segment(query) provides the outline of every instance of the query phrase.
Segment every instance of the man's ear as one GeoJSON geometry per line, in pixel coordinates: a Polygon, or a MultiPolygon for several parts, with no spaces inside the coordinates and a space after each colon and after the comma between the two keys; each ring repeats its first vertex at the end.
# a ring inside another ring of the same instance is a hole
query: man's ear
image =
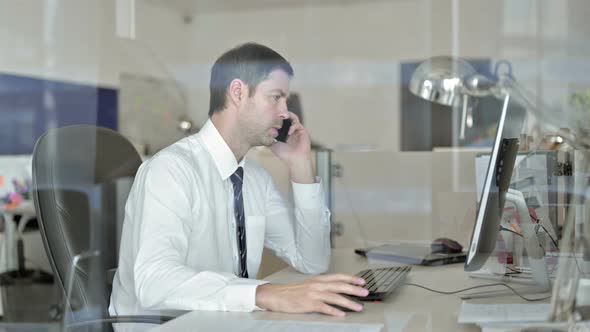
{"type": "Polygon", "coordinates": [[[242,80],[238,79],[233,79],[230,83],[228,91],[229,98],[231,102],[232,103],[237,106],[240,106],[248,92],[248,88],[247,86],[242,80]]]}

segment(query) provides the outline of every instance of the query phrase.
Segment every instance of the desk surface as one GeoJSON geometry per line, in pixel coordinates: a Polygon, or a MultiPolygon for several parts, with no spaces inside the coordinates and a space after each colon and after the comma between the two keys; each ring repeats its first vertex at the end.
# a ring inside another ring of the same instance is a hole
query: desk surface
{"type": "MultiPolygon", "coordinates": [[[[346,317],[341,318],[331,317],[319,314],[286,314],[262,311],[250,313],[212,312],[196,311],[188,313],[158,327],[153,331],[182,331],[191,329],[206,330],[213,328],[217,330],[236,329],[257,331],[262,329],[280,331],[316,330],[393,331],[480,331],[476,325],[466,324],[458,325],[457,320],[462,300],[457,295],[444,295],[431,292],[412,286],[404,286],[382,303],[366,303],[363,313],[347,313],[346,317]]],[[[407,281],[439,290],[450,291],[482,284],[493,283],[488,280],[470,278],[463,270],[463,264],[455,264],[431,267],[415,266],[408,276],[407,281]]],[[[380,265],[370,265],[366,259],[354,254],[352,249],[333,249],[330,272],[344,272],[353,274],[368,267],[377,267],[380,265]]],[[[286,268],[264,279],[277,283],[286,283],[300,281],[310,277],[299,273],[290,268],[286,268]]],[[[492,298],[495,303],[522,303],[520,299],[514,296],[492,298]]],[[[483,304],[488,300],[477,300],[483,304]]]]}

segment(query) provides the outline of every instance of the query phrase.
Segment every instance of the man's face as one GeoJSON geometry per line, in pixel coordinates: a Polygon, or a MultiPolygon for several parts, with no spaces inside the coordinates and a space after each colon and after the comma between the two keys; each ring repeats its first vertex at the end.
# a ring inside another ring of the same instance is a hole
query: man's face
{"type": "Polygon", "coordinates": [[[271,72],[266,79],[259,83],[253,96],[248,98],[241,116],[244,137],[251,146],[269,146],[273,144],[284,119],[288,118],[289,116],[286,104],[286,99],[289,92],[290,78],[288,74],[282,70],[278,69],[271,72]]]}

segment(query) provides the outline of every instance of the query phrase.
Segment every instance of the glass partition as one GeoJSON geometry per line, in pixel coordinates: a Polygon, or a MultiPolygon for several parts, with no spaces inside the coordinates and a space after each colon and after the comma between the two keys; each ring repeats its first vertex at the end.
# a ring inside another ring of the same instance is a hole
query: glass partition
{"type": "MultiPolygon", "coordinates": [[[[173,0],[0,0],[0,209],[3,221],[0,257],[0,279],[4,325],[21,329],[62,330],[68,311],[65,290],[56,283],[56,267],[46,252],[33,196],[33,154],[36,142],[49,130],[76,125],[104,127],[123,136],[145,161],[177,140],[198,133],[208,119],[210,69],[222,52],[247,41],[267,45],[285,57],[294,68],[289,109],[298,114],[309,133],[314,151],[330,151],[331,155],[326,189],[330,191],[332,247],[342,249],[365,248],[398,241],[429,243],[437,238],[451,238],[468,247],[481,193],[481,180],[494,140],[503,102],[494,95],[508,91],[528,114],[513,179],[547,229],[541,243],[557,258],[555,245],[587,258],[581,234],[587,234],[586,203],[588,184],[585,178],[588,157],[582,151],[589,146],[587,123],[590,58],[590,3],[580,0],[552,1],[379,0],[365,1],[173,0]],[[416,67],[437,55],[464,60],[473,67],[481,82],[493,82],[493,94],[472,90],[468,100],[445,105],[424,100],[409,90],[416,67]],[[18,302],[23,299],[44,298],[45,302],[18,302]],[[575,202],[577,215],[566,208],[575,202]]],[[[248,155],[267,169],[285,198],[292,199],[291,182],[285,165],[266,148],[255,148],[248,155]]],[[[119,239],[124,215],[123,208],[132,179],[126,179],[125,190],[108,191],[117,204],[115,238],[119,239]]],[[[287,265],[266,249],[258,275],[262,279],[287,265]]],[[[498,249],[512,251],[512,239],[505,233],[498,249]]],[[[81,235],[101,241],[103,234],[90,228],[81,235]]],[[[92,280],[97,283],[105,282],[103,275],[92,280]]],[[[50,146],[62,149],[56,139],[50,146]]],[[[73,169],[60,169],[65,173],[75,173],[73,169]]],[[[104,206],[97,204],[95,214],[104,206]]]]}

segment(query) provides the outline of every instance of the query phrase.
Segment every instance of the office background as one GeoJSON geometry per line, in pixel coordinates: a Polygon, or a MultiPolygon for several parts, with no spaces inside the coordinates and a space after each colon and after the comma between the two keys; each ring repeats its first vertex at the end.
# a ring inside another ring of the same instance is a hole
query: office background
{"type": "Polygon", "coordinates": [[[297,70],[292,89],[300,93],[307,124],[315,140],[329,147],[362,147],[400,150],[400,65],[406,62],[417,62],[434,55],[453,55],[469,58],[510,60],[518,79],[550,105],[565,108],[567,93],[588,83],[586,76],[588,49],[585,39],[590,28],[585,20],[589,11],[586,1],[495,1],[360,1],[249,1],[247,5],[237,1],[163,1],[151,0],[135,1],[134,22],[117,18],[119,4],[128,1],[2,1],[0,40],[2,44],[1,73],[91,85],[107,88],[120,88],[121,73],[133,73],[159,79],[178,81],[187,101],[187,113],[198,124],[205,120],[208,106],[208,72],[212,63],[221,52],[244,41],[255,41],[270,45],[288,57],[297,70]],[[135,39],[125,38],[128,34],[120,32],[129,23],[133,23],[135,39]]]}
{"type": "MultiPolygon", "coordinates": [[[[252,1],[164,0],[26,0],[20,1],[0,0],[0,121],[2,154],[30,154],[31,143],[47,128],[74,123],[94,123],[119,130],[129,138],[139,151],[148,155],[184,136],[177,128],[180,121],[189,118],[197,129],[207,120],[209,70],[214,60],[224,51],[242,42],[253,41],[268,45],[283,54],[294,66],[295,74],[291,90],[300,96],[305,124],[317,144],[334,150],[333,161],[342,168],[333,183],[333,220],[343,229],[333,244],[337,247],[354,247],[398,239],[427,240],[447,235],[467,245],[476,209],[475,154],[490,150],[485,138],[492,136],[485,127],[472,129],[469,143],[457,137],[459,110],[450,110],[446,116],[434,111],[412,123],[412,130],[404,133],[405,87],[403,69],[436,55],[451,55],[466,58],[488,69],[501,59],[510,61],[515,77],[546,105],[566,118],[570,93],[590,88],[590,2],[583,0],[554,1],[414,0],[381,0],[359,1],[316,0],[252,1]],[[16,81],[34,82],[30,95],[24,95],[16,81]],[[72,96],[61,93],[60,87],[70,87],[76,91],[72,96]]],[[[251,154],[269,169],[283,191],[289,197],[287,173],[267,150],[256,150],[251,154]]]]}

